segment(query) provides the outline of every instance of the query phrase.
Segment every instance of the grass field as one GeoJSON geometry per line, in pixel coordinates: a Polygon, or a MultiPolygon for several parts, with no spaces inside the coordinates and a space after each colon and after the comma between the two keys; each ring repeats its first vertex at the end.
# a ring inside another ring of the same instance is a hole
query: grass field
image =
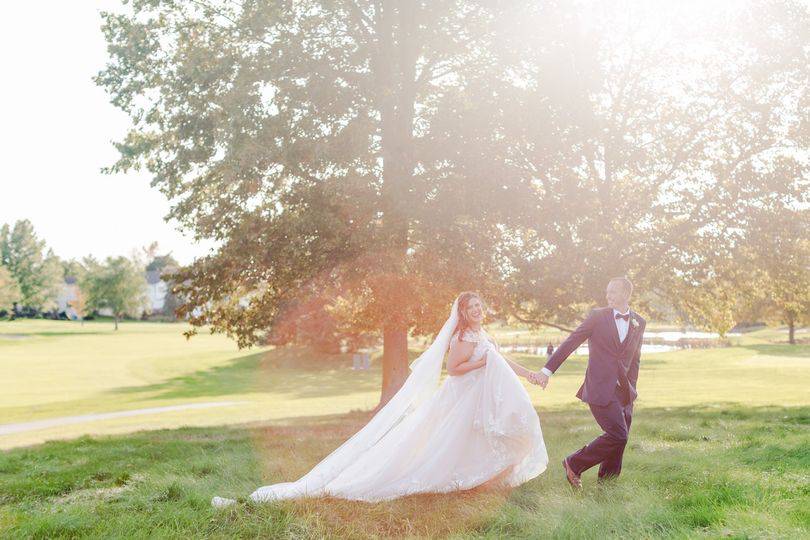
{"type": "MultiPolygon", "coordinates": [[[[16,321],[0,323],[0,424],[92,413],[191,403],[237,401],[238,405],[99,421],[0,436],[0,535],[7,537],[178,537],[200,536],[333,537],[416,536],[605,538],[610,537],[673,537],[802,538],[810,535],[810,345],[788,346],[782,330],[770,329],[743,336],[734,347],[656,354],[643,357],[636,411],[623,476],[617,483],[595,486],[593,472],[586,474],[583,494],[571,494],[558,467],[561,458],[599,433],[586,408],[572,397],[584,371],[584,359],[574,357],[555,375],[547,391],[528,387],[540,416],[551,459],[549,471],[512,492],[483,490],[440,496],[418,496],[375,505],[329,500],[310,500],[267,505],[242,504],[226,511],[213,511],[209,505],[211,495],[245,496],[258,485],[297,478],[362,425],[378,398],[380,371],[352,372],[349,357],[323,358],[307,350],[239,350],[223,336],[200,335],[186,343],[180,324],[124,323],[116,334],[107,323],[16,321]]],[[[516,355],[517,361],[539,368],[542,358],[516,355]]]]}

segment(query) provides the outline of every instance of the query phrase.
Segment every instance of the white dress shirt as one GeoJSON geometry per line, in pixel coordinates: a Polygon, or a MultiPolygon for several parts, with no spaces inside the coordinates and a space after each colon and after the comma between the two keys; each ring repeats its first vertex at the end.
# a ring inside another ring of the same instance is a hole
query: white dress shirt
{"type": "Polygon", "coordinates": [[[629,310],[625,313],[621,313],[617,310],[613,308],[613,314],[619,337],[620,342],[624,342],[625,339],[628,333],[630,321],[620,318],[616,318],[616,315],[625,315],[629,314],[629,310]]]}
{"type": "MultiPolygon", "coordinates": [[[[621,318],[616,318],[617,314],[621,315],[630,314],[629,308],[626,313],[622,313],[615,309],[613,309],[613,315],[620,341],[620,342],[624,342],[627,336],[629,330],[630,320],[625,320],[621,318]]],[[[554,373],[544,367],[540,369],[542,373],[549,377],[554,373]]]]}

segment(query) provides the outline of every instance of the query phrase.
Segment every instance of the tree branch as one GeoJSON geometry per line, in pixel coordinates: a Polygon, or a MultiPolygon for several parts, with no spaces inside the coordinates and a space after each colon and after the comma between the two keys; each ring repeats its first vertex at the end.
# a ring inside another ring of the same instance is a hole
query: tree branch
{"type": "Polygon", "coordinates": [[[349,0],[347,3],[357,22],[359,27],[367,36],[371,37],[374,33],[373,28],[374,28],[373,21],[365,14],[360,6],[356,2],[349,0]]]}
{"type": "Polygon", "coordinates": [[[552,327],[569,333],[575,331],[573,329],[543,320],[537,319],[528,319],[521,316],[513,313],[512,316],[519,321],[526,324],[538,326],[539,325],[552,327]]]}
{"type": "MultiPolygon", "coordinates": [[[[228,21],[236,27],[239,27],[239,22],[228,14],[221,10],[199,0],[189,0],[191,4],[195,5],[203,10],[203,12],[208,11],[228,21]]],[[[258,42],[272,47],[274,44],[256,35],[254,31],[250,33],[250,38],[258,42]]],[[[211,25],[214,27],[221,29],[223,28],[217,25],[211,25]]]]}

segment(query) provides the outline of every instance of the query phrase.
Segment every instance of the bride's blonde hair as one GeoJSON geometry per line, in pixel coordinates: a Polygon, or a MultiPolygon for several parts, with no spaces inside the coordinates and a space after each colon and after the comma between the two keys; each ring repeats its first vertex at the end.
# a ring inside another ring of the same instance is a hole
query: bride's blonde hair
{"type": "Polygon", "coordinates": [[[463,337],[464,333],[469,326],[465,312],[469,303],[473,298],[477,298],[483,303],[483,301],[479,293],[475,291],[464,291],[458,297],[458,303],[457,307],[458,315],[458,323],[453,333],[455,336],[457,333],[459,341],[463,337]]]}

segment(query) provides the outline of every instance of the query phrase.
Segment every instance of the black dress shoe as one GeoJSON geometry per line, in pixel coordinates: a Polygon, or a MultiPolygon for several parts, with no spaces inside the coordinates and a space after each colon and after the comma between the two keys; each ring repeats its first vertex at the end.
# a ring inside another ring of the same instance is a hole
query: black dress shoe
{"type": "Polygon", "coordinates": [[[568,463],[567,458],[563,459],[563,466],[566,474],[566,478],[569,484],[575,489],[581,489],[582,485],[580,475],[574,472],[568,463]]]}

